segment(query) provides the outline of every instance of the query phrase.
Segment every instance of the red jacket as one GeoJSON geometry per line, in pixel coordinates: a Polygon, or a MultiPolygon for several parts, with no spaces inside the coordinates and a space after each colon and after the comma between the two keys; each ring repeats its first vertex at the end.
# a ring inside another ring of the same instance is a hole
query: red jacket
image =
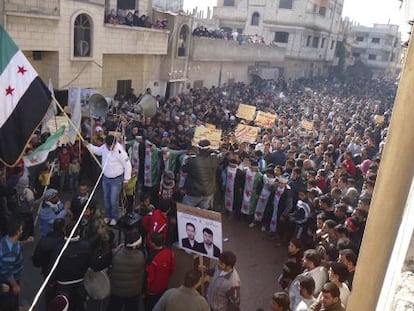
{"type": "Polygon", "coordinates": [[[147,248],[148,247],[150,246],[151,234],[155,232],[161,233],[165,242],[166,241],[168,220],[167,216],[157,209],[154,209],[153,211],[143,217],[142,222],[142,226],[146,233],[147,248]]]}
{"type": "Polygon", "coordinates": [[[167,248],[165,248],[158,251],[158,252],[152,260],[146,267],[147,277],[147,282],[146,293],[152,295],[159,294],[168,289],[169,279],[172,274],[175,270],[176,263],[175,258],[173,251],[167,248]]]}

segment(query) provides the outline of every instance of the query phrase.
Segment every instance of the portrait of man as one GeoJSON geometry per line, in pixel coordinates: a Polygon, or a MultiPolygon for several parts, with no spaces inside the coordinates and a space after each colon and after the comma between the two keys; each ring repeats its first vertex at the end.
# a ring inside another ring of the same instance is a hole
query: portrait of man
{"type": "Polygon", "coordinates": [[[181,241],[182,241],[182,247],[183,247],[194,250],[197,244],[199,244],[195,239],[196,229],[193,223],[188,222],[187,224],[186,222],[186,230],[187,238],[183,238],[181,241]]]}
{"type": "Polygon", "coordinates": [[[208,255],[210,257],[219,257],[220,253],[220,249],[215,245],[213,243],[213,232],[212,230],[208,228],[204,228],[202,232],[203,232],[203,242],[196,244],[196,246],[194,250],[200,253],[208,255]]]}

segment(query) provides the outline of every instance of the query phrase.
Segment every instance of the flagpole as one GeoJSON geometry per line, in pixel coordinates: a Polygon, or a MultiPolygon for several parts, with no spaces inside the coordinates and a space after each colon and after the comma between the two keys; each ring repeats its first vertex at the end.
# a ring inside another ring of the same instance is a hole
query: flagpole
{"type": "Polygon", "coordinates": [[[36,216],[34,222],[34,226],[36,226],[39,216],[40,211],[42,204],[45,193],[47,189],[50,184],[50,181],[52,176],[56,161],[54,160],[51,166],[51,168],[49,172],[48,178],[42,194],[40,203],[37,210],[36,216]]]}
{"type": "MultiPolygon", "coordinates": [[[[85,142],[85,140],[82,135],[78,129],[74,124],[67,114],[64,110],[63,108],[57,100],[53,94],[52,97],[52,98],[64,115],[68,120],[70,124],[74,129],[76,133],[79,137],[82,142],[85,142]]],[[[91,155],[95,161],[99,166],[102,170],[102,166],[100,162],[95,155],[90,151],[89,151],[91,155]]]]}

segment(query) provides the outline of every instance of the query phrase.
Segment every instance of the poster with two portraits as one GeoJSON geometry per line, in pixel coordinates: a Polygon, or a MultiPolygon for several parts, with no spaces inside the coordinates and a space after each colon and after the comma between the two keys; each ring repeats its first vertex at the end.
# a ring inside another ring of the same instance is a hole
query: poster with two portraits
{"type": "Polygon", "coordinates": [[[190,252],[214,259],[217,259],[220,254],[223,250],[223,246],[222,225],[221,214],[217,212],[202,209],[177,203],[177,220],[179,243],[180,248],[190,252]]]}

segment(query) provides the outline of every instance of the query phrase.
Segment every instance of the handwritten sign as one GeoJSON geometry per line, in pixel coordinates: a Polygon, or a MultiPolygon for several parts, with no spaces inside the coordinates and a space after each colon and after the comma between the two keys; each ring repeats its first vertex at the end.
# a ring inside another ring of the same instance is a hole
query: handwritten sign
{"type": "Polygon", "coordinates": [[[118,131],[110,131],[109,130],[108,135],[111,135],[118,139],[120,139],[122,137],[122,133],[118,131]]]}
{"type": "Polygon", "coordinates": [[[202,126],[197,126],[195,129],[194,137],[193,138],[192,143],[195,147],[201,139],[207,139],[209,140],[211,145],[210,144],[211,149],[216,149],[217,151],[220,147],[220,144],[222,131],[217,129],[213,129],[202,126]]]}
{"type": "Polygon", "coordinates": [[[216,126],[212,124],[208,123],[204,123],[206,124],[204,126],[209,129],[216,129],[216,126]]]}
{"type": "Polygon", "coordinates": [[[254,106],[246,105],[244,104],[240,104],[237,112],[236,116],[243,119],[251,121],[254,120],[254,116],[256,112],[256,107],[254,106]]]}
{"type": "Polygon", "coordinates": [[[301,127],[309,131],[312,131],[313,129],[313,122],[305,120],[304,119],[301,123],[301,127]]]}
{"type": "Polygon", "coordinates": [[[376,115],[375,114],[374,119],[377,124],[381,124],[384,123],[385,119],[384,115],[376,115]]]}
{"type": "Polygon", "coordinates": [[[255,119],[255,124],[259,126],[267,128],[271,128],[274,127],[275,121],[277,119],[277,115],[271,113],[261,112],[263,111],[258,111],[258,112],[255,119]]]}
{"type": "Polygon", "coordinates": [[[241,142],[253,143],[256,141],[257,135],[260,130],[260,128],[259,127],[255,127],[242,124],[239,124],[236,129],[235,132],[236,139],[241,142]]]}
{"type": "Polygon", "coordinates": [[[50,119],[47,123],[47,127],[51,135],[55,134],[57,130],[61,128],[63,126],[65,126],[65,132],[63,136],[59,140],[61,144],[67,144],[69,143],[69,139],[68,134],[70,126],[69,121],[65,116],[57,116],[50,119]]]}

